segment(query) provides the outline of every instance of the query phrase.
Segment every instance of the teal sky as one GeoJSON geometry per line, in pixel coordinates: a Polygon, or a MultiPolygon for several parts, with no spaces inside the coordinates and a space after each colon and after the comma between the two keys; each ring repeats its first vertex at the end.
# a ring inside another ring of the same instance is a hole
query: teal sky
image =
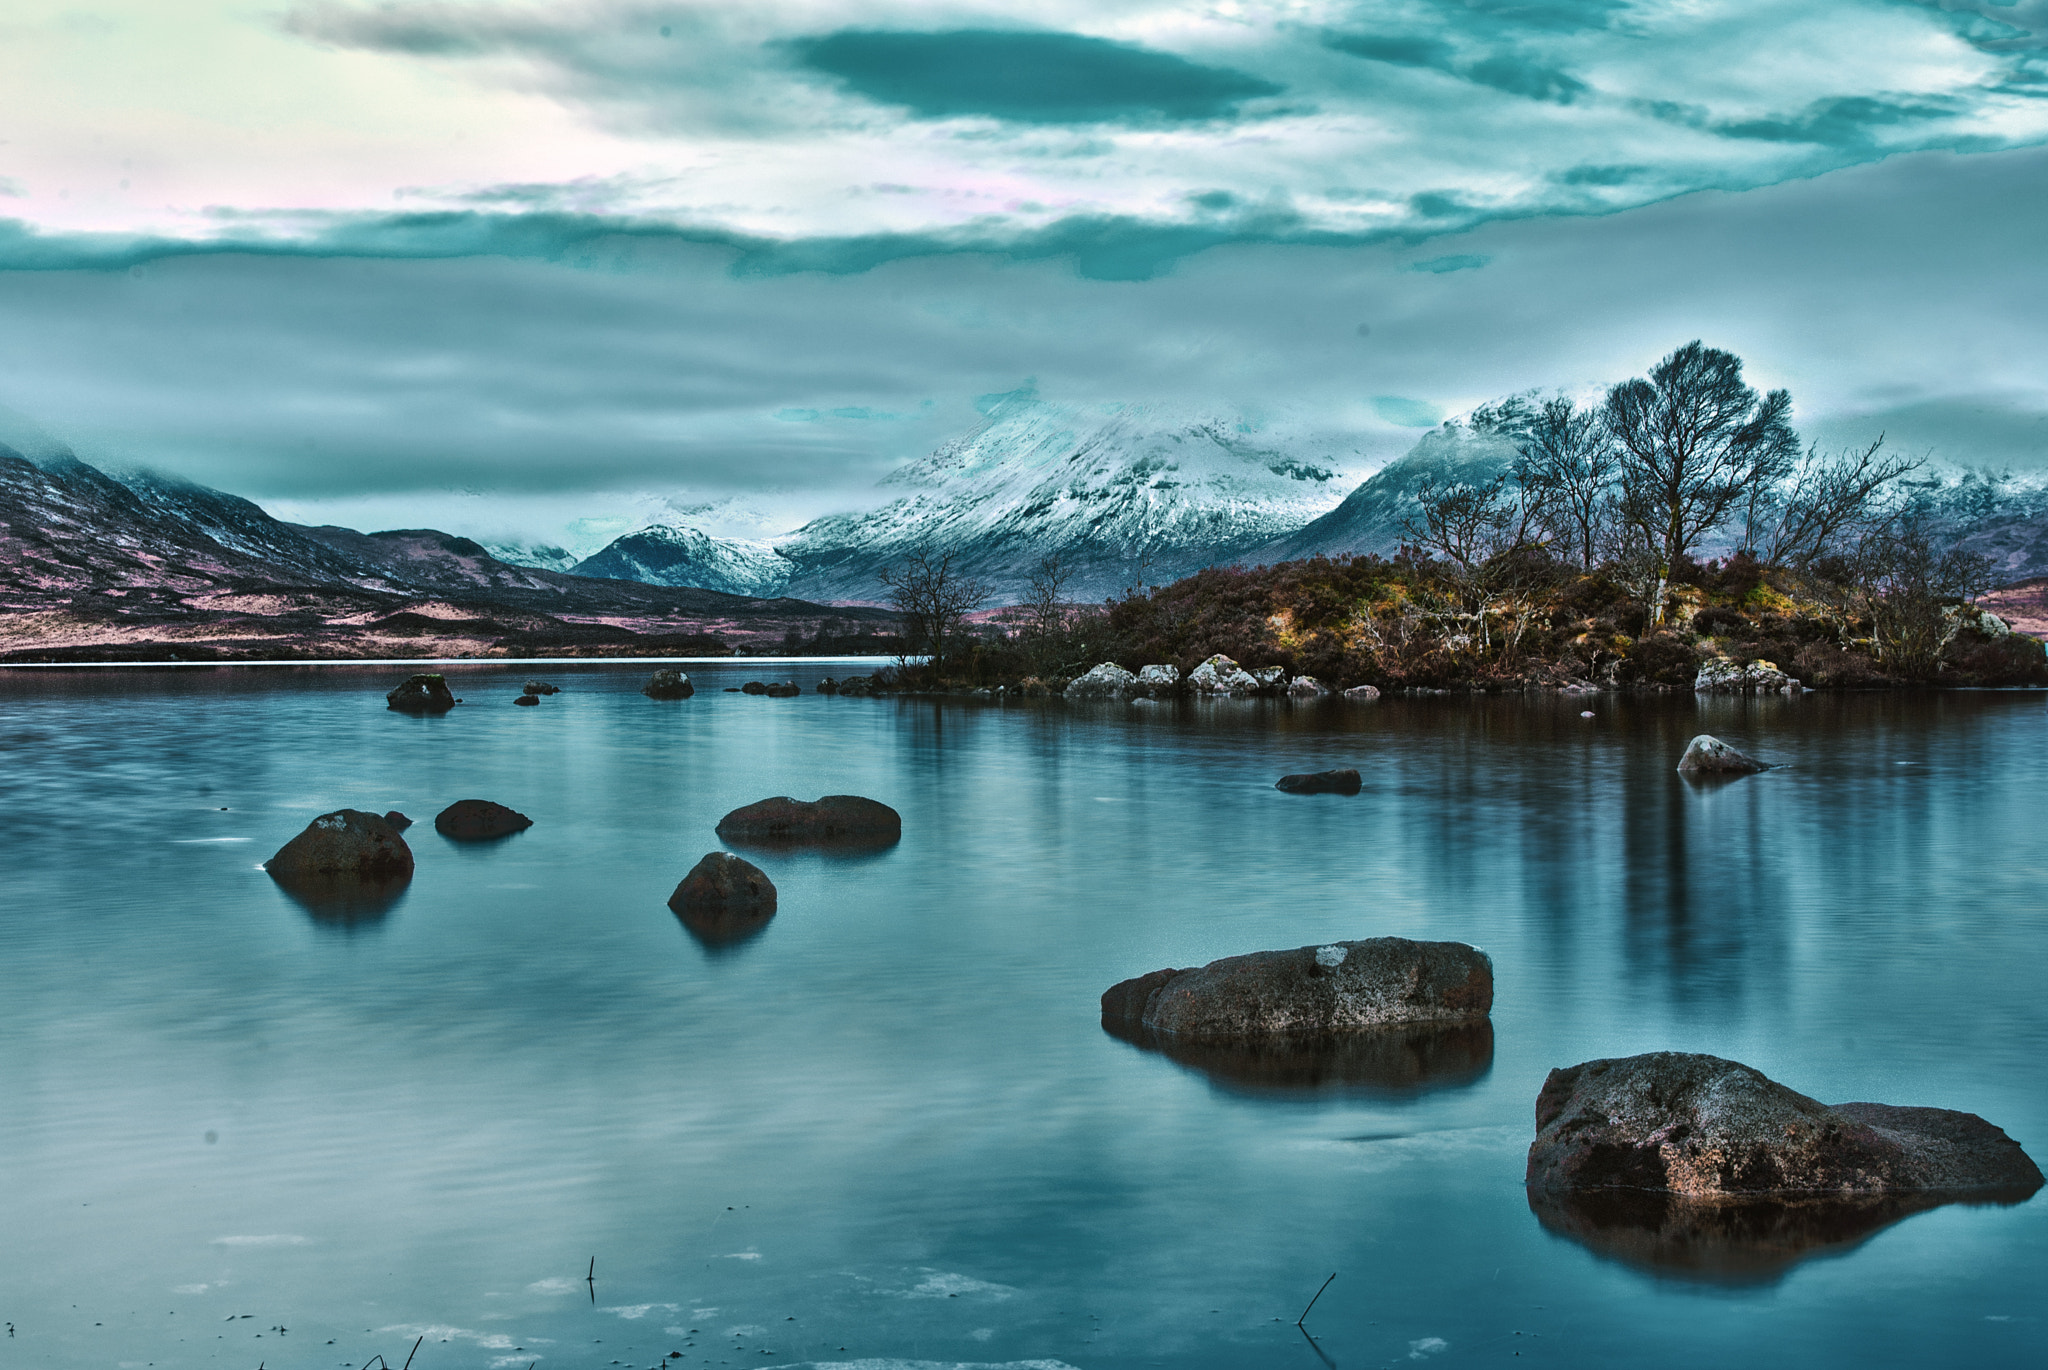
{"type": "Polygon", "coordinates": [[[1244,406],[1355,434],[1361,470],[1406,446],[1421,424],[1511,389],[1598,386],[1695,336],[1742,352],[1757,379],[1792,387],[1808,432],[1842,442],[1879,429],[1958,461],[2048,465],[2038,233],[2048,121],[2048,0],[1852,0],[1801,7],[1727,0],[1393,0],[1387,3],[649,3],[645,0],[320,2],[268,8],[223,0],[13,0],[0,25],[0,400],[103,459],[156,462],[309,515],[370,522],[403,507],[510,522],[734,498],[774,520],[846,502],[884,470],[972,423],[972,397],[1036,376],[1047,397],[1244,406]]]}

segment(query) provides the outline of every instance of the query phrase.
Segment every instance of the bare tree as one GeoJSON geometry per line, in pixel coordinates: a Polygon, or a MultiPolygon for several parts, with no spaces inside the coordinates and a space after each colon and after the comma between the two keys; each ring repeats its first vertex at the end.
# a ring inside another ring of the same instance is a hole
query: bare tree
{"type": "Polygon", "coordinates": [[[878,578],[890,591],[891,603],[903,617],[909,651],[928,655],[935,675],[943,669],[949,646],[957,639],[968,615],[983,605],[989,597],[989,588],[954,569],[954,552],[935,555],[923,550],[909,554],[900,565],[883,569],[878,578]]]}
{"type": "Polygon", "coordinates": [[[1653,623],[1663,621],[1663,589],[1674,566],[1684,559],[1704,534],[1723,524],[1744,500],[1788,475],[1799,450],[1790,422],[1790,391],[1775,390],[1760,398],[1741,378],[1741,359],[1695,340],[1661,360],[1646,379],[1636,378],[1611,387],[1604,404],[1604,422],[1619,448],[1625,510],[1638,520],[1659,558],[1659,581],[1651,611],[1653,623]]]}
{"type": "Polygon", "coordinates": [[[1878,654],[1900,675],[1925,678],[1939,671],[1940,655],[1953,628],[1943,610],[1947,605],[1972,601],[1992,582],[1992,562],[1980,554],[1953,545],[1943,548],[1915,516],[1905,515],[1887,523],[1864,539],[1857,559],[1878,654]]]}
{"type": "Polygon", "coordinates": [[[1538,502],[1548,530],[1586,570],[1591,570],[1599,558],[1603,521],[1612,509],[1611,491],[1616,465],[1615,445],[1598,409],[1578,409],[1570,398],[1560,397],[1546,401],[1522,423],[1516,470],[1519,479],[1539,492],[1538,502]]]}
{"type": "Polygon", "coordinates": [[[1879,454],[1885,438],[1881,435],[1860,452],[1846,452],[1822,458],[1816,448],[1809,448],[1796,470],[1792,484],[1771,502],[1775,518],[1765,523],[1752,544],[1764,565],[1807,570],[1823,556],[1841,552],[1883,523],[1888,486],[1921,467],[1924,461],[1879,454]]]}
{"type": "Polygon", "coordinates": [[[1480,483],[1427,481],[1417,492],[1418,511],[1403,522],[1416,546],[1450,561],[1468,578],[1475,577],[1484,565],[1506,554],[1541,545],[1540,529],[1543,511],[1539,492],[1514,470],[1505,470],[1480,483]]]}

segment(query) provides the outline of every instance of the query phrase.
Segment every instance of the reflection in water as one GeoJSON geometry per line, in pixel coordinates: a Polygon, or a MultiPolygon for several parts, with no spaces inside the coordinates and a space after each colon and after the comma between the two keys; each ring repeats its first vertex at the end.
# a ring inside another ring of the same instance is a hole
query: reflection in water
{"type": "Polygon", "coordinates": [[[1240,1042],[1196,1042],[1143,1028],[1103,1027],[1112,1035],[1204,1074],[1220,1090],[1268,1096],[1373,1096],[1403,1099],[1477,1083],[1490,1072],[1495,1045],[1491,1021],[1451,1025],[1423,1024],[1397,1026],[1314,1039],[1273,1038],[1240,1042]]]}
{"type": "Polygon", "coordinates": [[[2005,1205],[2025,1201],[2038,1186],[2016,1190],[1900,1193],[1842,1198],[1804,1198],[1784,1201],[1704,1202],[1661,1191],[1613,1189],[1558,1193],[1529,1190],[1529,1207],[1546,1230],[1580,1243],[1598,1255],[1653,1274],[1708,1283],[1739,1285],[1775,1283],[1806,1259],[1847,1254],[1876,1233],[1906,1217],[1955,1202],[2005,1205]]]}
{"type": "Polygon", "coordinates": [[[403,898],[411,885],[410,874],[382,881],[357,877],[305,878],[288,881],[273,876],[273,880],[284,895],[308,914],[317,927],[346,932],[379,924],[403,898]]]}
{"type": "Polygon", "coordinates": [[[774,917],[775,909],[770,907],[724,908],[687,907],[672,910],[682,925],[708,954],[717,955],[732,952],[761,934],[774,917]]]}

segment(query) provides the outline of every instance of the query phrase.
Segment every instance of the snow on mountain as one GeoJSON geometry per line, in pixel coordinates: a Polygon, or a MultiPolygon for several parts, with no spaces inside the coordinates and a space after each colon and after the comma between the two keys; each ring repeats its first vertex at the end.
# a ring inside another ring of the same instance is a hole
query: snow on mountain
{"type": "Polygon", "coordinates": [[[481,544],[489,555],[504,564],[564,573],[569,573],[581,558],[576,554],[562,547],[545,543],[485,542],[481,544]]]}
{"type": "Polygon", "coordinates": [[[1069,598],[1098,598],[1139,581],[1162,583],[1239,555],[1319,516],[1342,497],[1341,470],[1356,454],[1340,435],[1277,432],[1226,413],[1193,413],[1149,405],[1063,405],[1044,402],[1028,389],[990,403],[983,426],[886,478],[882,487],[904,492],[878,510],[818,518],[777,544],[781,554],[797,565],[786,592],[812,599],[875,600],[884,595],[877,573],[914,551],[953,552],[957,569],[990,585],[998,602],[1017,600],[1043,556],[1058,553],[1070,568],[1069,598]]]}
{"type": "Polygon", "coordinates": [[[617,539],[594,555],[574,564],[573,574],[671,586],[711,589],[736,594],[770,597],[781,595],[790,580],[793,564],[766,543],[713,536],[693,527],[657,524],[617,539]]]}

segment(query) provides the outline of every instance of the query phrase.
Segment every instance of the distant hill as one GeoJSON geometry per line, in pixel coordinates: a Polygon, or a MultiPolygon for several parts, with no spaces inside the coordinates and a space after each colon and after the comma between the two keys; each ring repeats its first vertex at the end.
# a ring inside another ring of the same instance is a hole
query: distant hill
{"type": "Polygon", "coordinates": [[[766,543],[720,538],[686,526],[655,525],[619,538],[573,567],[575,575],[630,580],[649,584],[712,589],[741,595],[780,595],[790,582],[795,565],[766,543]]]}
{"type": "Polygon", "coordinates": [[[1247,565],[1273,564],[1320,555],[1391,555],[1410,538],[1406,523],[1419,512],[1418,492],[1433,479],[1440,484],[1487,481],[1515,460],[1515,448],[1509,440],[1449,425],[1427,432],[1407,455],[1388,464],[1354,489],[1336,508],[1295,530],[1245,552],[1240,559],[1247,565]]]}

